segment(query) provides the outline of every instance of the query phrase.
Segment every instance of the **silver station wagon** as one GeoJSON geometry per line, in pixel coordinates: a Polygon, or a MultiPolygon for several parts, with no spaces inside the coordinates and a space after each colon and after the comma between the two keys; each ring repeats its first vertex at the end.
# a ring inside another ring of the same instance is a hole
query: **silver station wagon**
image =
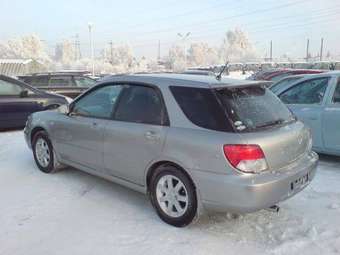
{"type": "Polygon", "coordinates": [[[56,111],[39,112],[30,116],[24,131],[27,144],[32,148],[35,161],[41,172],[50,173],[66,166],[71,166],[147,194],[159,217],[166,222],[177,227],[187,226],[202,210],[236,213],[247,213],[271,207],[295,194],[308,185],[315,175],[318,157],[311,149],[312,145],[310,130],[304,126],[272,92],[265,87],[263,82],[254,82],[204,76],[177,74],[141,74],[133,75],[110,76],[77,98],[67,108],[56,111]]]}

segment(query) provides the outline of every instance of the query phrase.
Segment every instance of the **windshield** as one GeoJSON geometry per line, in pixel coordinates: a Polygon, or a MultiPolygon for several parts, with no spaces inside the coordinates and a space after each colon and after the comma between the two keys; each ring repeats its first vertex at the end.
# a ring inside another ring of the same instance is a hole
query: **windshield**
{"type": "Polygon", "coordinates": [[[280,91],[282,89],[287,85],[293,83],[293,82],[303,78],[304,77],[291,77],[284,79],[273,84],[270,88],[271,91],[276,94],[276,92],[280,91]]]}
{"type": "Polygon", "coordinates": [[[289,110],[270,90],[263,87],[257,87],[251,86],[253,87],[220,89],[216,90],[216,92],[235,127],[239,131],[247,131],[271,127],[291,122],[295,120],[295,118],[289,110]]]}

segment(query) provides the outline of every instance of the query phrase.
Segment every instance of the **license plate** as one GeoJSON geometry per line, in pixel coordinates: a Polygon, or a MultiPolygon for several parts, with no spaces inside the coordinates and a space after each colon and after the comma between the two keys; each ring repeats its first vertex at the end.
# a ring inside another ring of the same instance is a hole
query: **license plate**
{"type": "Polygon", "coordinates": [[[309,180],[309,175],[307,174],[299,178],[292,182],[291,183],[291,190],[301,189],[302,188],[308,184],[309,180]]]}

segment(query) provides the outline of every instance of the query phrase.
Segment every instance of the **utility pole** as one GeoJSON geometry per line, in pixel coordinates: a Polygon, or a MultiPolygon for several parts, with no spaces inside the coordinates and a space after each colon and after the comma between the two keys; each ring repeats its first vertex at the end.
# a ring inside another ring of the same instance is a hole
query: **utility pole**
{"type": "Polygon", "coordinates": [[[89,22],[88,25],[89,33],[90,47],[91,53],[92,69],[92,75],[93,77],[95,73],[94,58],[94,48],[92,34],[93,23],[89,22]]]}
{"type": "Polygon", "coordinates": [[[158,54],[157,59],[159,63],[161,58],[160,46],[161,48],[160,41],[159,39],[158,44],[158,54]]]}
{"type": "Polygon", "coordinates": [[[110,63],[113,64],[113,44],[112,40],[109,42],[110,46],[110,60],[111,58],[110,63]]]}
{"type": "Polygon", "coordinates": [[[274,61],[273,60],[273,44],[271,39],[270,44],[270,62],[274,61]]]}
{"type": "Polygon", "coordinates": [[[320,60],[321,62],[323,58],[323,54],[324,42],[324,38],[321,38],[321,42],[320,53],[320,60]]]}
{"type": "Polygon", "coordinates": [[[310,61],[309,60],[309,47],[310,41],[311,40],[307,39],[306,52],[306,62],[310,61]]]}
{"type": "Polygon", "coordinates": [[[75,59],[76,61],[80,59],[81,57],[80,47],[79,34],[76,34],[75,36],[74,47],[75,59]]]}
{"type": "Polygon", "coordinates": [[[185,69],[187,66],[187,47],[186,42],[191,33],[192,32],[188,32],[184,35],[183,35],[180,33],[176,34],[182,39],[184,46],[183,46],[184,48],[184,55],[185,69]]]}

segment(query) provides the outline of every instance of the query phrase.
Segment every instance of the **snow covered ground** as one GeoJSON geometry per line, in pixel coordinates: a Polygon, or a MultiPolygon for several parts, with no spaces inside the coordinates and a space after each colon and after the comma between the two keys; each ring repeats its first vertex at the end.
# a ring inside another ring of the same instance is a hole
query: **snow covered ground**
{"type": "Polygon", "coordinates": [[[68,169],[58,173],[48,175],[39,171],[35,165],[31,152],[25,145],[22,131],[0,133],[0,255],[93,254],[227,254],[297,254],[340,254],[340,159],[333,157],[322,157],[316,178],[310,186],[293,198],[281,204],[281,210],[279,214],[262,211],[232,219],[226,214],[218,214],[207,216],[186,228],[178,229],[165,224],[158,218],[145,196],[104,180],[73,169],[68,169]]]}

